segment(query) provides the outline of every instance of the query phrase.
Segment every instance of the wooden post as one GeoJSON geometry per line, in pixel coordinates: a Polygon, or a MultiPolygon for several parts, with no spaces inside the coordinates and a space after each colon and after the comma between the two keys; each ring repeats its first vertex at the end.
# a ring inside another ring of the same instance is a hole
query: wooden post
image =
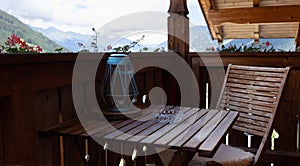
{"type": "MultiPolygon", "coordinates": [[[[168,18],[168,49],[173,51],[183,58],[188,64],[191,64],[191,60],[188,58],[189,46],[189,20],[187,16],[188,12],[186,0],[170,0],[170,5],[168,13],[171,15],[168,18]]],[[[171,81],[170,75],[165,75],[169,73],[164,73],[163,75],[164,85],[168,98],[167,104],[180,105],[180,91],[176,83],[176,81],[171,81]]]]}
{"type": "Polygon", "coordinates": [[[170,14],[169,18],[168,19],[168,49],[173,51],[177,53],[190,64],[190,60],[188,59],[189,45],[189,19],[187,16],[189,12],[188,12],[186,0],[170,0],[170,5],[168,13],[170,14]]]}
{"type": "Polygon", "coordinates": [[[300,23],[298,26],[298,31],[296,35],[295,41],[296,45],[295,48],[296,46],[295,50],[298,52],[299,51],[300,41],[300,23]]]}

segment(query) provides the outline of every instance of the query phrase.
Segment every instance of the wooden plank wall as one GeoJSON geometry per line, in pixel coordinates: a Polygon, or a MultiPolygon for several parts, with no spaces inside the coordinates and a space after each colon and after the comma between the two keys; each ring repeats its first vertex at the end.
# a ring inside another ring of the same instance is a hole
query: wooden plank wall
{"type": "MultiPolygon", "coordinates": [[[[35,107],[34,109],[35,113],[36,121],[35,120],[36,132],[37,132],[41,129],[45,128],[49,126],[54,125],[59,123],[59,102],[58,89],[56,88],[49,88],[51,89],[40,90],[42,91],[37,91],[35,94],[35,103],[34,101],[35,107]]],[[[59,140],[57,136],[52,137],[38,138],[38,143],[37,147],[38,149],[37,153],[38,157],[37,156],[38,162],[37,160],[38,165],[45,165],[49,164],[58,165],[59,163],[59,140]]]]}
{"type": "MultiPolygon", "coordinates": [[[[297,125],[296,116],[300,114],[300,58],[299,53],[238,53],[232,54],[202,53],[191,53],[193,70],[196,74],[196,76],[199,81],[201,99],[204,98],[204,93],[206,90],[211,91],[211,88],[207,89],[204,86],[207,82],[210,86],[210,77],[207,72],[207,68],[210,68],[220,66],[215,63],[218,58],[221,58],[223,67],[226,71],[226,66],[231,63],[238,65],[263,66],[278,67],[284,67],[288,66],[292,67],[290,71],[286,86],[282,95],[281,100],[274,123],[274,129],[280,134],[279,138],[275,140],[275,151],[296,152],[297,125]]],[[[247,139],[243,133],[232,131],[230,134],[230,139],[229,141],[231,145],[247,147],[247,139]]],[[[252,139],[252,147],[258,147],[260,138],[254,137],[252,139]]],[[[277,162],[277,165],[282,164],[282,157],[274,155],[272,159],[277,162]]],[[[211,105],[211,97],[209,94],[209,104],[202,100],[200,106],[203,107],[207,104],[211,105]]],[[[297,161],[291,159],[289,164],[294,165],[298,161],[299,163],[299,156],[297,161]]],[[[295,156],[299,155],[299,153],[291,153],[295,156]]]]}
{"type": "Polygon", "coordinates": [[[1,111],[2,110],[6,110],[7,108],[7,102],[8,98],[3,97],[1,98],[0,98],[0,165],[3,164],[4,150],[3,129],[4,126],[3,121],[3,111],[1,111]]]}
{"type": "MultiPolygon", "coordinates": [[[[91,158],[90,162],[86,163],[84,159],[85,152],[84,149],[84,139],[76,138],[64,137],[61,145],[59,137],[38,137],[38,130],[54,124],[60,123],[76,116],[72,96],[72,75],[76,54],[53,55],[49,54],[41,56],[27,54],[25,55],[0,55],[0,80],[1,84],[0,89],[0,163],[2,160],[4,165],[14,164],[29,165],[57,165],[62,161],[67,165],[104,165],[104,154],[102,148],[96,143],[89,139],[89,146],[91,158]]],[[[163,87],[162,77],[169,76],[163,71],[153,68],[141,71],[135,76],[138,86],[140,95],[139,103],[143,94],[148,94],[151,89],[156,86],[163,87]]],[[[99,79],[96,83],[96,90],[99,91],[99,84],[101,81],[104,68],[100,65],[100,71],[99,79]]],[[[118,155],[110,152],[110,156],[115,160],[110,162],[118,164],[118,155]]],[[[83,98],[84,106],[89,106],[89,98],[83,98]]],[[[89,83],[85,83],[87,88],[93,85],[89,83]]],[[[81,96],[85,96],[86,91],[84,89],[81,96]]],[[[170,85],[169,81],[164,84],[170,85]]]]}
{"type": "Polygon", "coordinates": [[[149,94],[151,90],[155,87],[159,87],[163,89],[167,95],[167,104],[174,105],[175,105],[180,102],[180,97],[177,97],[178,94],[176,90],[173,89],[179,88],[177,83],[175,79],[171,74],[166,71],[162,69],[152,67],[144,70],[138,73],[134,76],[136,81],[139,92],[138,99],[138,104],[136,105],[145,105],[145,106],[150,104],[149,98],[149,94]],[[143,95],[147,96],[145,104],[142,104],[142,100],[143,95]]]}

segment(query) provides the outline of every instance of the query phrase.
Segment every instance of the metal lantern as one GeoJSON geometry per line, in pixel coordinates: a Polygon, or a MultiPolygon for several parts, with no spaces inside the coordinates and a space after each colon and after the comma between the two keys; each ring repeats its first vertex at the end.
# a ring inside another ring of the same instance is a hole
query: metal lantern
{"type": "Polygon", "coordinates": [[[123,112],[132,110],[132,105],[136,100],[138,94],[138,90],[133,76],[134,72],[133,66],[131,62],[128,57],[124,54],[114,54],[109,57],[107,61],[105,73],[101,89],[102,91],[102,98],[104,102],[105,108],[109,111],[119,112],[123,112]]]}

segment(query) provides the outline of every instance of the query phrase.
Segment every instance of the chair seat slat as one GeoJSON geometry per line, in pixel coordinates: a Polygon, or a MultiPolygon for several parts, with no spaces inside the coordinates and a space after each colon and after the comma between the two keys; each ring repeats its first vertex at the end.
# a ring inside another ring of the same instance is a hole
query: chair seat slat
{"type": "Polygon", "coordinates": [[[243,109],[243,108],[249,111],[249,110],[253,110],[264,113],[269,114],[267,113],[272,113],[272,108],[268,107],[267,107],[256,105],[245,103],[244,103],[233,101],[222,100],[221,103],[222,105],[223,103],[225,107],[230,106],[235,107],[239,107],[235,109],[243,109]]]}
{"type": "Polygon", "coordinates": [[[251,115],[249,115],[249,113],[240,112],[239,115],[240,118],[244,118],[251,119],[265,123],[266,123],[266,126],[269,120],[269,117],[265,117],[253,114],[251,115]]]}
{"type": "Polygon", "coordinates": [[[276,93],[266,92],[253,90],[247,89],[240,89],[238,86],[237,88],[231,87],[226,87],[226,91],[235,92],[244,93],[242,94],[249,95],[254,95],[266,97],[270,97],[276,99],[277,95],[276,93]]]}
{"type": "Polygon", "coordinates": [[[284,73],[280,73],[268,72],[257,71],[241,70],[231,70],[230,73],[239,74],[245,75],[260,76],[268,77],[281,78],[284,76],[284,73]]]}
{"type": "Polygon", "coordinates": [[[248,85],[262,86],[267,87],[280,87],[281,85],[281,83],[274,82],[258,81],[244,79],[240,79],[230,78],[229,76],[228,81],[228,82],[235,83],[243,84],[248,85]]]}
{"type": "MultiPolygon", "coordinates": [[[[252,116],[249,115],[247,118],[239,116],[238,121],[253,125],[264,127],[266,127],[268,123],[268,120],[267,122],[265,121],[261,121],[253,118],[254,116],[250,115],[252,116]]],[[[257,117],[256,115],[255,118],[256,117],[257,117]]]]}
{"type": "Polygon", "coordinates": [[[245,93],[233,92],[230,91],[229,93],[227,90],[224,93],[224,95],[230,95],[228,96],[238,97],[244,99],[250,99],[250,98],[254,100],[267,102],[268,103],[274,103],[276,100],[276,98],[267,96],[263,96],[251,93],[249,94],[245,93]]]}
{"type": "Polygon", "coordinates": [[[278,88],[265,87],[252,85],[248,85],[236,83],[227,83],[226,86],[231,87],[244,89],[249,90],[255,90],[267,92],[278,92],[278,88]]]}
{"type": "Polygon", "coordinates": [[[246,70],[261,71],[273,72],[277,72],[284,73],[286,70],[286,68],[280,68],[266,67],[262,67],[248,66],[232,65],[231,68],[232,69],[246,70]]]}
{"type": "Polygon", "coordinates": [[[240,126],[234,125],[232,128],[236,130],[237,130],[251,134],[259,136],[264,136],[264,134],[265,132],[258,131],[247,128],[242,127],[240,126]]]}
{"type": "Polygon", "coordinates": [[[273,108],[274,106],[274,104],[272,103],[261,101],[253,100],[252,98],[246,99],[241,98],[228,95],[224,96],[223,95],[223,99],[227,101],[227,102],[230,101],[238,102],[246,104],[250,104],[260,106],[268,107],[273,108]]]}
{"type": "Polygon", "coordinates": [[[243,79],[248,80],[259,81],[274,82],[281,82],[282,78],[269,77],[263,76],[246,75],[236,74],[232,73],[231,74],[230,72],[228,77],[230,78],[243,79]]]}
{"type": "Polygon", "coordinates": [[[235,125],[245,127],[245,128],[259,131],[265,132],[267,129],[266,125],[265,127],[254,125],[256,124],[250,123],[249,123],[237,120],[234,124],[235,125]]]}

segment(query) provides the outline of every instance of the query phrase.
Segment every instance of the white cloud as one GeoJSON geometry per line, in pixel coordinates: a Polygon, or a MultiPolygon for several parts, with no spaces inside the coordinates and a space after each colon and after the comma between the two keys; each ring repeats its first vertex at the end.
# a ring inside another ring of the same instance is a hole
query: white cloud
{"type": "MultiPolygon", "coordinates": [[[[26,0],[28,1],[20,0],[0,0],[0,9],[6,11],[15,16],[25,23],[37,27],[47,28],[48,27],[54,27],[66,31],[73,31],[81,33],[92,34],[91,27],[99,28],[105,24],[119,17],[133,13],[147,11],[156,11],[167,12],[169,7],[169,0],[26,0]]],[[[194,24],[203,24],[203,19],[201,19],[200,7],[199,6],[197,0],[188,0],[190,11],[191,22],[195,20],[194,24]]]]}

